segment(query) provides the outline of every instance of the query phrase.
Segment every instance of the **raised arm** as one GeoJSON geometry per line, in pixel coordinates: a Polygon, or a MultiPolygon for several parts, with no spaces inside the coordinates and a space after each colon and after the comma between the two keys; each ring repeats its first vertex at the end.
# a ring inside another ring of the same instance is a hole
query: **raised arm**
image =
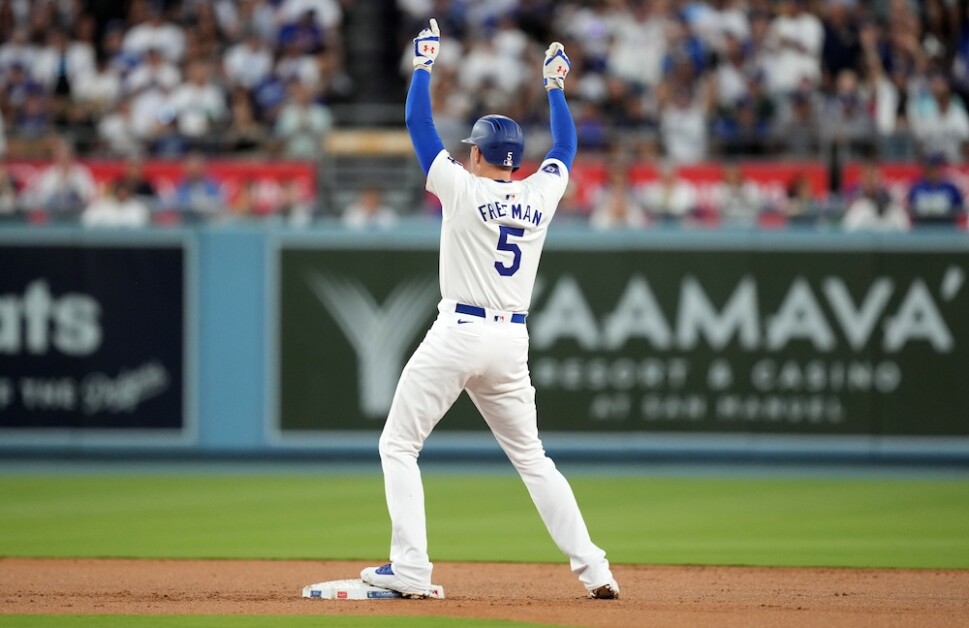
{"type": "Polygon", "coordinates": [[[553,144],[545,159],[559,159],[570,171],[577,151],[577,137],[575,125],[564,95],[564,80],[570,69],[570,62],[561,43],[553,42],[546,51],[543,73],[550,106],[550,122],[553,144]]]}
{"type": "Polygon", "coordinates": [[[421,166],[426,175],[438,154],[444,150],[444,145],[437,132],[433,122],[430,92],[430,80],[433,64],[439,51],[440,41],[440,34],[437,21],[431,18],[429,29],[424,29],[414,40],[414,70],[405,105],[405,122],[421,166]]]}

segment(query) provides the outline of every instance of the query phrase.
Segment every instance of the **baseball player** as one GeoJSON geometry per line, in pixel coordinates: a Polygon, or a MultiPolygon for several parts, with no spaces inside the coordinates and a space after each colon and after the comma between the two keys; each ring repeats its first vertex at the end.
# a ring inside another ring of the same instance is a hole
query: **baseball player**
{"type": "Polygon", "coordinates": [[[535,398],[527,364],[528,336],[525,322],[547,229],[564,192],[576,149],[576,131],[562,89],[571,65],[561,44],[553,42],[546,52],[543,71],[550,107],[553,146],[536,173],[518,182],[511,175],[520,165],[524,146],[522,130],[514,120],[500,115],[485,115],[474,124],[470,138],[470,173],[446,151],[433,124],[429,83],[441,41],[437,23],[434,19],[414,40],[414,71],[406,103],[406,122],[417,156],[427,176],[426,189],[440,198],[443,209],[439,272],[442,296],[436,320],[402,372],[379,444],[392,532],[390,564],[361,571],[363,581],[417,598],[430,596],[432,565],[428,558],[423,488],[417,460],[426,438],[461,393],[466,390],[524,482],[552,538],[592,598],[615,599],[620,593],[603,550],[593,544],[569,483],[545,454],[537,429],[535,398]]]}

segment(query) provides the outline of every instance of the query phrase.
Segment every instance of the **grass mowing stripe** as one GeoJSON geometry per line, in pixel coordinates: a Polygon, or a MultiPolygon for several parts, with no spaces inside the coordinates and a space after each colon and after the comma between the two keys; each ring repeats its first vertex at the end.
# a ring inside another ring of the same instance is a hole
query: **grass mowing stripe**
{"type": "MultiPolygon", "coordinates": [[[[571,480],[593,536],[615,563],[706,564],[969,568],[969,481],[929,479],[656,478],[658,477],[578,477],[571,480]]],[[[384,559],[390,532],[380,476],[80,476],[0,476],[0,556],[75,556],[384,559]]],[[[562,562],[518,478],[497,476],[477,477],[429,474],[425,476],[430,547],[434,560],[562,562]]]]}
{"type": "Polygon", "coordinates": [[[0,615],[0,628],[238,628],[264,628],[268,625],[277,628],[370,628],[377,623],[383,628],[513,628],[540,627],[549,625],[507,621],[423,616],[419,617],[329,616],[303,616],[177,615],[0,615]]]}

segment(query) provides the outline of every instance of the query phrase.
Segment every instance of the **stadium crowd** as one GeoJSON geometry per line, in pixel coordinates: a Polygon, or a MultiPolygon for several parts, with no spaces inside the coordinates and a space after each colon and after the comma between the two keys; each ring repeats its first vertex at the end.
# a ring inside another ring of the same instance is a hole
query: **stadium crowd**
{"type": "MultiPolygon", "coordinates": [[[[451,148],[480,114],[501,111],[523,123],[532,160],[548,145],[547,107],[536,61],[549,40],[563,41],[573,63],[567,90],[578,128],[581,158],[603,160],[612,176],[572,210],[573,216],[602,228],[684,222],[746,225],[835,219],[857,228],[902,228],[923,222],[957,222],[965,215],[960,187],[948,180],[965,162],[969,139],[969,33],[966,6],[953,0],[565,0],[397,0],[397,40],[375,43],[403,51],[401,68],[367,68],[380,78],[385,103],[400,103],[410,71],[409,40],[432,16],[438,19],[446,39],[432,82],[436,124],[451,148]],[[750,159],[822,161],[832,173],[829,189],[820,193],[794,178],[781,199],[765,194],[731,163],[750,159]],[[922,162],[925,175],[904,191],[881,181],[874,160],[922,162]],[[725,161],[723,181],[709,194],[699,194],[677,172],[682,166],[725,161]],[[637,163],[655,163],[658,176],[648,183],[629,180],[628,168],[637,163]],[[863,163],[861,181],[842,184],[839,167],[852,160],[863,163]]],[[[100,192],[75,158],[183,159],[189,188],[208,157],[319,160],[325,135],[339,125],[331,106],[358,101],[347,52],[347,14],[356,4],[347,0],[0,0],[0,149],[8,160],[52,159],[50,169],[27,184],[0,170],[0,216],[18,207],[94,207],[92,224],[111,222],[105,205],[130,207],[140,197],[148,208],[127,211],[132,223],[142,223],[159,204],[122,183],[100,192]]],[[[216,182],[196,189],[228,208],[216,182]]],[[[381,206],[369,191],[366,204],[381,206]]]]}
{"type": "Polygon", "coordinates": [[[440,109],[464,126],[484,111],[510,111],[516,119],[539,122],[546,116],[540,81],[534,81],[536,50],[552,39],[562,39],[573,63],[568,92],[576,112],[583,151],[609,150],[619,146],[655,153],[654,143],[675,163],[694,163],[716,156],[816,156],[833,142],[856,154],[877,152],[885,159],[912,159],[922,152],[943,152],[949,161],[963,161],[969,126],[964,101],[969,92],[969,40],[961,26],[965,19],[960,3],[941,0],[859,2],[855,0],[679,0],[556,2],[506,0],[443,3],[430,0],[399,0],[410,19],[403,21],[402,40],[430,16],[436,15],[444,31],[461,44],[444,46],[435,85],[440,109]]]}

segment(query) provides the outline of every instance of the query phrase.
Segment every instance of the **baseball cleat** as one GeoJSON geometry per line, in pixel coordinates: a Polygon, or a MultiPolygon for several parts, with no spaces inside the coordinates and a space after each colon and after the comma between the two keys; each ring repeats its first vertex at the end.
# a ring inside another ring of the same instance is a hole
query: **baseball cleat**
{"type": "Polygon", "coordinates": [[[618,585],[607,583],[590,591],[591,598],[596,599],[619,599],[619,590],[618,585]]]}
{"type": "Polygon", "coordinates": [[[363,581],[370,585],[387,589],[400,593],[403,597],[413,599],[420,599],[432,597],[443,597],[438,595],[431,589],[420,589],[409,586],[405,583],[393,572],[392,565],[388,563],[380,567],[369,567],[362,570],[360,576],[363,581]]]}

